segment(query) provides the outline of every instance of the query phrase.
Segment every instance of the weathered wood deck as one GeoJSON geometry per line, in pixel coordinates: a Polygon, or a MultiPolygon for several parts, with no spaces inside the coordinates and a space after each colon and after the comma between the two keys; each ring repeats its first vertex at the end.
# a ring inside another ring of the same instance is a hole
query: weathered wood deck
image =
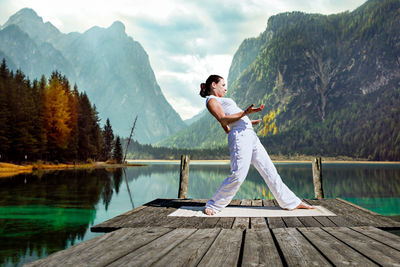
{"type": "MultiPolygon", "coordinates": [[[[343,200],[337,199],[304,200],[313,205],[321,205],[338,215],[336,216],[296,217],[249,218],[233,217],[168,217],[166,216],[182,206],[204,206],[206,200],[159,199],[157,199],[136,209],[111,219],[91,228],[93,232],[110,232],[122,228],[153,227],[158,226],[172,228],[194,228],[198,229],[209,228],[238,229],[288,228],[297,227],[334,227],[371,226],[382,228],[393,228],[400,227],[400,223],[386,217],[362,208],[343,200]]],[[[234,199],[229,206],[235,205],[248,206],[277,206],[276,200],[252,200],[246,199],[242,200],[234,199]]]]}
{"type": "MultiPolygon", "coordinates": [[[[279,266],[346,266],[350,265],[367,266],[400,266],[400,237],[376,228],[400,229],[400,223],[339,199],[307,200],[310,204],[324,206],[339,216],[254,218],[202,217],[166,217],[182,205],[192,206],[204,204],[204,200],[157,199],[138,208],[92,227],[92,231],[104,231],[109,233],[78,244],[70,248],[53,254],[46,258],[25,265],[28,266],[150,266],[279,266]]],[[[234,200],[230,205],[275,206],[277,202],[269,200],[234,200]]]]}

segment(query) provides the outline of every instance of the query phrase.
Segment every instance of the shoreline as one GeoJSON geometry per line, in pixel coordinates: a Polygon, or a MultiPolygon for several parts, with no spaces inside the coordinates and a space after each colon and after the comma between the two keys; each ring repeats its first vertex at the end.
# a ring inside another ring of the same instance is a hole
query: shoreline
{"type": "MultiPolygon", "coordinates": [[[[65,170],[84,169],[107,168],[135,167],[146,166],[146,163],[170,163],[179,164],[181,160],[152,159],[128,159],[126,164],[109,164],[104,162],[100,162],[76,164],[48,164],[34,163],[23,165],[18,165],[10,163],[6,163],[0,162],[0,178],[6,178],[21,174],[30,174],[36,171],[46,171],[65,170]]],[[[322,157],[322,163],[329,164],[375,164],[400,165],[400,161],[378,161],[356,160],[351,160],[347,159],[343,160],[337,159],[328,159],[324,160],[322,157]]],[[[273,163],[278,164],[311,164],[313,160],[306,160],[302,159],[294,160],[286,160],[274,159],[272,158],[273,163]]],[[[227,159],[223,160],[191,160],[190,163],[197,164],[229,164],[230,160],[227,159]]]]}
{"type": "Polygon", "coordinates": [[[30,174],[36,171],[45,171],[68,170],[84,169],[107,168],[113,168],[128,167],[145,166],[145,164],[141,163],[114,164],[110,164],[103,162],[86,163],[78,164],[43,164],[35,163],[23,165],[20,165],[9,163],[0,162],[0,178],[8,178],[16,175],[23,174],[30,174]]]}

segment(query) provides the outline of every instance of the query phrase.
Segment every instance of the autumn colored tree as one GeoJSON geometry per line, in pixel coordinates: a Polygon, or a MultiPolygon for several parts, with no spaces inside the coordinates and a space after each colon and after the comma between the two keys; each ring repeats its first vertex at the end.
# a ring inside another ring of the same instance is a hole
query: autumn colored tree
{"type": "Polygon", "coordinates": [[[49,81],[49,84],[46,88],[44,96],[44,110],[45,124],[44,124],[47,137],[47,141],[50,151],[50,158],[54,158],[60,155],[60,150],[66,149],[67,147],[71,131],[70,125],[71,115],[69,104],[68,92],[66,92],[57,73],[53,73],[53,74],[49,81]]]}
{"type": "Polygon", "coordinates": [[[264,137],[265,136],[269,133],[272,133],[274,136],[277,132],[276,120],[276,116],[280,113],[279,107],[278,110],[276,112],[273,110],[270,111],[268,115],[267,113],[263,118],[262,123],[262,129],[257,133],[264,137]]]}

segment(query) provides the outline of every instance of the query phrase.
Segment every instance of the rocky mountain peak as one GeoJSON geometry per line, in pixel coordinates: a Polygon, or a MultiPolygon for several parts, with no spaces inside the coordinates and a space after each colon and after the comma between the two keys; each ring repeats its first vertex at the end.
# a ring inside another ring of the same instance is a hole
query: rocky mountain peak
{"type": "Polygon", "coordinates": [[[20,22],[27,21],[39,23],[43,23],[43,19],[37,15],[37,14],[33,9],[27,8],[23,8],[9,18],[5,25],[15,24],[19,24],[20,22]]]}
{"type": "Polygon", "coordinates": [[[49,41],[49,37],[58,38],[61,34],[59,30],[53,25],[49,22],[44,23],[42,17],[38,16],[36,12],[32,9],[28,8],[23,8],[9,18],[7,22],[4,24],[2,28],[5,28],[10,25],[16,25],[20,27],[20,29],[29,34],[34,40],[38,40],[40,42],[45,42],[49,41]]]}
{"type": "Polygon", "coordinates": [[[112,31],[114,31],[120,33],[125,33],[125,25],[120,21],[115,21],[108,29],[112,31]]]}

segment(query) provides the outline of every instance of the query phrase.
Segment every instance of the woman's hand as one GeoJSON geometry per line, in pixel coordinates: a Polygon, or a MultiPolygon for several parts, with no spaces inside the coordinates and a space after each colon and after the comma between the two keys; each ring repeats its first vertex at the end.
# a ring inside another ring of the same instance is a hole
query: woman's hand
{"type": "Polygon", "coordinates": [[[223,128],[227,135],[230,131],[230,127],[227,125],[225,125],[221,123],[222,128],[223,128]]]}
{"type": "Polygon", "coordinates": [[[251,120],[252,125],[255,125],[261,122],[263,120],[259,119],[257,120],[251,120]]]}
{"type": "Polygon", "coordinates": [[[258,112],[263,110],[264,106],[264,104],[261,104],[258,108],[254,108],[254,104],[252,104],[244,111],[246,116],[247,115],[248,115],[252,113],[258,112]]]}

